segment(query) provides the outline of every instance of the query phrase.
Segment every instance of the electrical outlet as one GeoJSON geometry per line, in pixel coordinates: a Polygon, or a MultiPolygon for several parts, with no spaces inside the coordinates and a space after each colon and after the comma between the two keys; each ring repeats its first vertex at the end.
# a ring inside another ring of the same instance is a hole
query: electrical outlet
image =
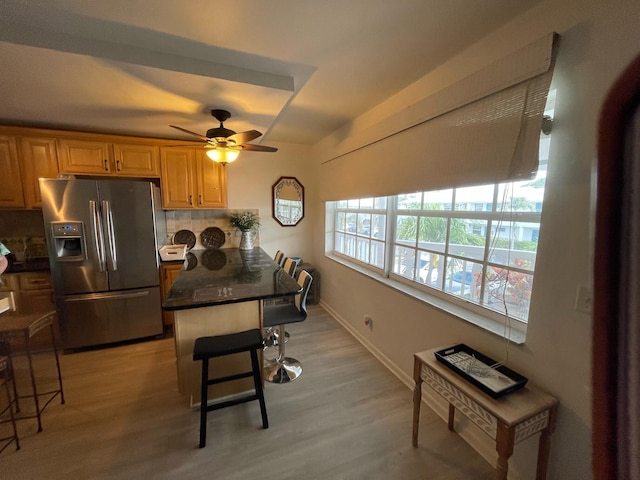
{"type": "Polygon", "coordinates": [[[583,286],[579,286],[578,288],[575,305],[575,309],[579,312],[590,314],[592,313],[592,306],[593,300],[592,291],[590,288],[583,286]]]}

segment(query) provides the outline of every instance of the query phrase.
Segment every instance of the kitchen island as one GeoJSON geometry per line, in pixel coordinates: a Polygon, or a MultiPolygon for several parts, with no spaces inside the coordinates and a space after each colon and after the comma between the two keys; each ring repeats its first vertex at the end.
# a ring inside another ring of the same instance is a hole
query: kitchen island
{"type": "MultiPolygon", "coordinates": [[[[192,360],[193,347],[196,337],[225,334],[262,327],[262,300],[295,295],[300,289],[296,281],[280,267],[260,248],[245,251],[235,248],[198,250],[187,253],[184,265],[163,301],[163,308],[174,312],[174,335],[176,351],[179,391],[188,399],[191,406],[198,402],[200,395],[200,364],[192,360]]],[[[250,369],[247,355],[237,354],[211,360],[211,375],[220,376],[233,374],[250,369]]],[[[209,387],[209,398],[219,400],[252,389],[252,379],[246,379],[209,387]]]]}

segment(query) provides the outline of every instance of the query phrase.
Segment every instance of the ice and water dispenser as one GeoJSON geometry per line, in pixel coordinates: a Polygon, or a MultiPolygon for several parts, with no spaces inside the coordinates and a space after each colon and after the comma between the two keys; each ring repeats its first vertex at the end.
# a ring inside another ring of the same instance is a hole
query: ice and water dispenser
{"type": "Polygon", "coordinates": [[[69,221],[65,222],[51,222],[51,226],[56,260],[61,261],[67,261],[82,260],[85,258],[84,245],[85,245],[83,223],[78,221],[69,221]]]}

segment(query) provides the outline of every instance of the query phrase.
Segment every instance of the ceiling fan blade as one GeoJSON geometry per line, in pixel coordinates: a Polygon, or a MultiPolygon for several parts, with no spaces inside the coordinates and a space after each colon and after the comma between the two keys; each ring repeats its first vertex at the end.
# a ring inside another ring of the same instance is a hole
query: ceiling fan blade
{"type": "Polygon", "coordinates": [[[203,135],[190,131],[178,126],[170,125],[170,127],[174,128],[183,132],[199,138],[204,141],[209,142],[209,138],[203,135]]]}
{"type": "Polygon", "coordinates": [[[266,152],[276,152],[278,149],[274,147],[265,146],[261,145],[245,144],[241,145],[241,146],[243,150],[257,151],[266,152]]]}
{"type": "Polygon", "coordinates": [[[251,141],[261,136],[263,134],[256,130],[248,130],[250,131],[241,132],[233,134],[226,138],[226,141],[229,142],[229,141],[233,142],[237,145],[243,144],[251,141]]]}

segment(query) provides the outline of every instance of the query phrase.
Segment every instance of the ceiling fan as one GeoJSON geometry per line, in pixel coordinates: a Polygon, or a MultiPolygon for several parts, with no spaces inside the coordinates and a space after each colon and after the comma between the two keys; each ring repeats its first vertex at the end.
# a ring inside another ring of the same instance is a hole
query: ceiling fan
{"type": "Polygon", "coordinates": [[[219,127],[210,129],[203,135],[196,133],[175,125],[170,125],[171,127],[198,138],[204,142],[204,146],[207,150],[206,154],[213,160],[224,165],[235,160],[241,150],[245,150],[265,152],[276,152],[277,148],[266,146],[247,143],[261,136],[263,134],[256,130],[251,130],[237,133],[224,127],[223,122],[232,117],[229,111],[218,109],[212,109],[210,114],[220,122],[219,127]]]}

